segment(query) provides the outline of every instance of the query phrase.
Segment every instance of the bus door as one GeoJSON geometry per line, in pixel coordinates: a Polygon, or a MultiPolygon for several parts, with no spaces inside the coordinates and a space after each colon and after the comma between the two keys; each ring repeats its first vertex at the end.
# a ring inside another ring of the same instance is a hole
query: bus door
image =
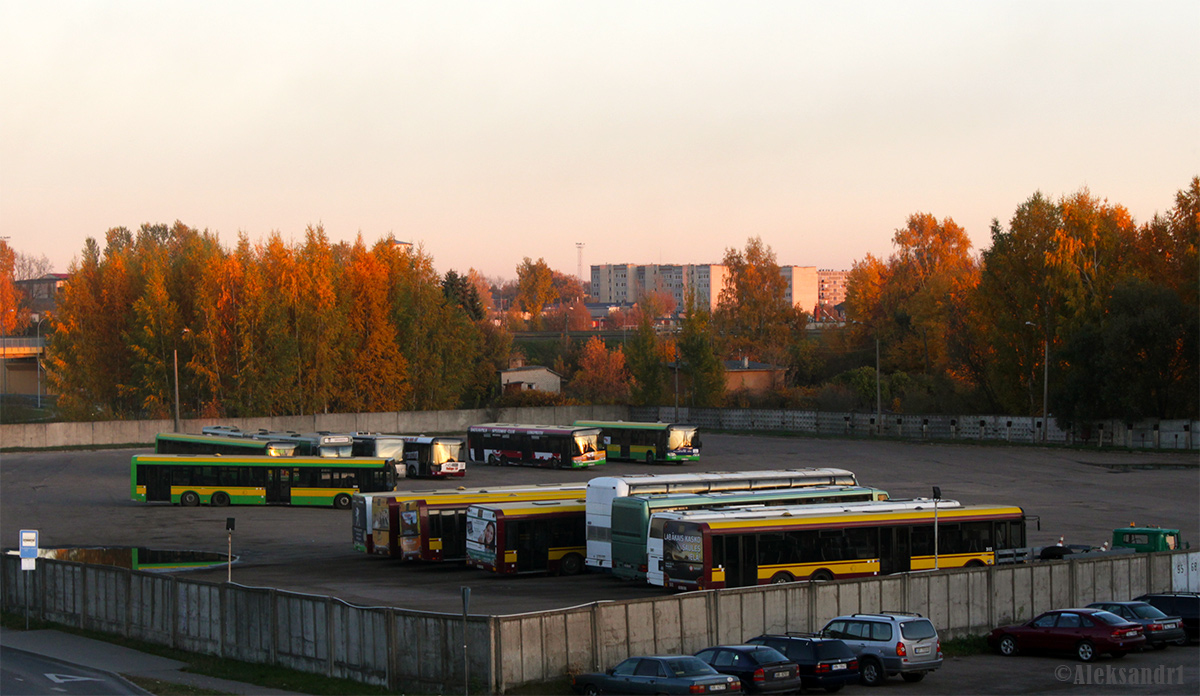
{"type": "Polygon", "coordinates": [[[290,503],[290,494],[292,483],[292,468],[271,468],[267,470],[266,493],[266,503],[290,503]]]}
{"type": "Polygon", "coordinates": [[[880,529],[880,541],[879,545],[880,563],[880,575],[910,571],[911,567],[911,549],[909,541],[909,529],[905,527],[899,527],[891,528],[885,527],[880,529]]]}
{"type": "Polygon", "coordinates": [[[739,587],[756,585],[758,581],[757,535],[753,534],[725,536],[725,552],[726,566],[725,571],[726,587],[739,587]]]}
{"type": "Polygon", "coordinates": [[[631,440],[630,431],[626,430],[617,430],[616,438],[619,443],[619,457],[622,459],[632,459],[630,440],[631,440]]]}
{"type": "Polygon", "coordinates": [[[146,501],[151,502],[158,501],[171,502],[171,478],[172,468],[163,466],[142,466],[142,470],[146,489],[146,501]]]}
{"type": "Polygon", "coordinates": [[[550,539],[548,526],[546,521],[531,520],[518,523],[517,572],[535,572],[547,570],[550,539]]]}
{"type": "MultiPolygon", "coordinates": [[[[441,525],[440,536],[442,543],[442,560],[460,560],[466,558],[466,509],[452,510],[442,510],[439,516],[441,525]]],[[[429,517],[433,517],[432,510],[429,517]]]]}

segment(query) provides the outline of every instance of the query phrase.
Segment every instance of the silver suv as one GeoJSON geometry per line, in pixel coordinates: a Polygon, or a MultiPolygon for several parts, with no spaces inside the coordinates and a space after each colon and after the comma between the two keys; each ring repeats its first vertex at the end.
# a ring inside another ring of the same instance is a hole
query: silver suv
{"type": "Polygon", "coordinates": [[[898,674],[907,682],[919,682],[926,674],[939,668],[943,660],[939,638],[933,624],[918,613],[882,612],[875,614],[856,614],[838,617],[830,621],[820,632],[823,637],[840,639],[859,657],[861,681],[864,685],[875,686],[882,684],[887,676],[898,674]]]}

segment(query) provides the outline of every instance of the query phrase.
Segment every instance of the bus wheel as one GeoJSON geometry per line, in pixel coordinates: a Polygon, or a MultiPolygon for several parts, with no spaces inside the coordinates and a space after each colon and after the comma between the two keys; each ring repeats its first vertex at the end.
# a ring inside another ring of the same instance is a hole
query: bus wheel
{"type": "Polygon", "coordinates": [[[810,575],[809,580],[813,582],[828,582],[833,580],[832,574],[826,570],[819,570],[810,575]]]}
{"type": "Polygon", "coordinates": [[[210,505],[214,507],[224,507],[229,505],[230,501],[228,494],[222,491],[214,492],[210,499],[210,505]]]}
{"type": "Polygon", "coordinates": [[[647,464],[655,464],[655,455],[653,451],[648,451],[645,456],[645,460],[647,464]]]}
{"type": "Polygon", "coordinates": [[[193,491],[186,491],[180,495],[180,505],[190,507],[198,506],[200,502],[198,494],[193,491]]]}
{"type": "Polygon", "coordinates": [[[496,465],[500,462],[495,454],[489,454],[487,460],[490,465],[496,465]]]}
{"type": "Polygon", "coordinates": [[[771,584],[780,584],[792,582],[794,579],[789,573],[785,572],[781,572],[774,575],[770,580],[771,584]]]}
{"type": "Polygon", "coordinates": [[[351,497],[344,493],[338,493],[333,500],[333,507],[336,509],[349,509],[351,506],[351,497]]]}
{"type": "Polygon", "coordinates": [[[406,478],[417,478],[417,471],[415,467],[409,466],[406,471],[406,478]]]}
{"type": "Polygon", "coordinates": [[[498,461],[499,464],[503,466],[508,464],[508,459],[506,455],[500,455],[498,461]]]}
{"type": "Polygon", "coordinates": [[[967,562],[964,567],[969,568],[974,568],[985,567],[985,563],[977,559],[974,559],[967,562]]]}
{"type": "Polygon", "coordinates": [[[568,554],[561,559],[559,569],[560,575],[572,576],[581,572],[583,565],[582,558],[577,554],[568,554]]]}

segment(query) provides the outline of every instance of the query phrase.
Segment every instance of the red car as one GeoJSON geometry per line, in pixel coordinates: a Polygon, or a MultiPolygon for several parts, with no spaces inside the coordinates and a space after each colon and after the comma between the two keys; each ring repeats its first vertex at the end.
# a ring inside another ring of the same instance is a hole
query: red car
{"type": "Polygon", "coordinates": [[[1129,652],[1142,648],[1146,640],[1141,625],[1126,620],[1110,612],[1093,608],[1051,610],[1026,623],[995,628],[987,638],[989,645],[1003,655],[1011,656],[1023,651],[1073,653],[1083,662],[1091,662],[1098,654],[1108,653],[1120,658],[1129,652]]]}

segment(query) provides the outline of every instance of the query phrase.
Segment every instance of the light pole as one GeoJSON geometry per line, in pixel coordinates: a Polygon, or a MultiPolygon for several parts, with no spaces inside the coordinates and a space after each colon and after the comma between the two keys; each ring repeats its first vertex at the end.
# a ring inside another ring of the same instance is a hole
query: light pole
{"type": "MultiPolygon", "coordinates": [[[[174,389],[174,432],[180,432],[180,407],[179,386],[178,363],[178,353],[177,346],[173,349],[174,389]]],[[[186,326],[181,332],[180,337],[186,336],[190,331],[186,326]]]]}
{"type": "MultiPolygon", "coordinates": [[[[1043,404],[1042,441],[1045,442],[1047,438],[1048,424],[1048,333],[1044,334],[1043,375],[1043,404]]],[[[1032,322],[1026,321],[1025,324],[1036,327],[1037,325],[1032,322]]]]}
{"type": "Polygon", "coordinates": [[[41,343],[40,330],[41,324],[49,317],[39,317],[37,324],[37,356],[36,360],[37,374],[37,408],[40,409],[42,408],[41,368],[42,356],[44,349],[41,343]]]}

